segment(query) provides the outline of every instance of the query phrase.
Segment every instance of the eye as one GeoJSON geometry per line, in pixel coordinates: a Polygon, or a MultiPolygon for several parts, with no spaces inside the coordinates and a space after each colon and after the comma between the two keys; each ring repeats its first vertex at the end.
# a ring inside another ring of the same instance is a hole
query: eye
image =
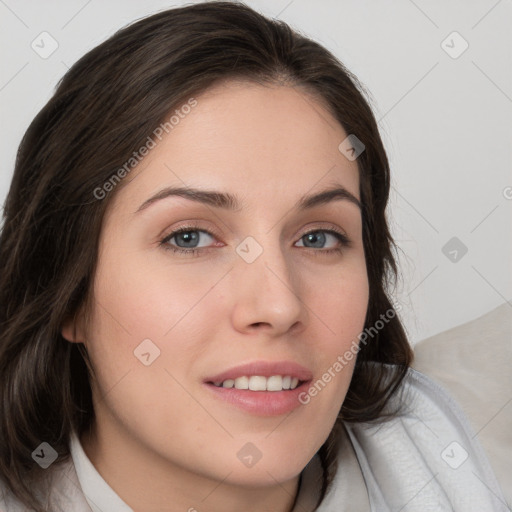
{"type": "Polygon", "coordinates": [[[340,244],[336,247],[326,249],[322,251],[313,251],[316,253],[320,252],[324,254],[329,253],[341,253],[345,248],[350,246],[351,242],[345,234],[332,229],[318,229],[304,234],[299,241],[305,240],[307,244],[313,244],[313,247],[305,246],[303,241],[303,246],[310,248],[324,248],[318,246],[323,246],[328,238],[334,239],[334,243],[340,244]]]}
{"type": "MultiPolygon", "coordinates": [[[[164,239],[160,241],[160,246],[175,253],[198,255],[202,252],[207,251],[211,248],[207,246],[203,247],[199,246],[199,242],[205,238],[208,246],[208,238],[215,239],[215,235],[208,231],[194,226],[184,226],[168,234],[164,239]]],[[[316,254],[320,253],[325,255],[335,253],[340,253],[346,248],[351,246],[351,242],[345,234],[334,229],[317,229],[303,234],[297,243],[302,242],[302,247],[307,249],[316,254]],[[326,249],[323,246],[329,241],[329,237],[336,246],[326,249]]]]}
{"type": "Polygon", "coordinates": [[[182,227],[174,231],[165,237],[160,243],[160,244],[164,249],[179,253],[196,254],[202,249],[198,248],[197,245],[200,239],[205,237],[200,234],[206,235],[206,237],[214,238],[213,234],[206,230],[198,229],[193,226],[186,227],[182,227]],[[174,239],[177,246],[169,244],[174,239]]]}

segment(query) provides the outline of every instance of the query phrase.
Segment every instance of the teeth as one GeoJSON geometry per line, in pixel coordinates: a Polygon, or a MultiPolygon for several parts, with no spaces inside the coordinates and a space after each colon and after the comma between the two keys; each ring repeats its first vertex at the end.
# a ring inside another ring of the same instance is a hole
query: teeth
{"type": "Polygon", "coordinates": [[[242,376],[235,379],[228,379],[224,381],[213,382],[216,387],[230,388],[234,388],[242,390],[261,391],[278,391],[294,389],[299,385],[299,379],[295,377],[275,375],[267,378],[263,376],[242,376]]]}
{"type": "Polygon", "coordinates": [[[283,378],[280,376],[272,376],[267,379],[266,384],[266,389],[269,391],[281,391],[283,388],[282,384],[283,378]]]}
{"type": "Polygon", "coordinates": [[[252,391],[265,391],[266,389],[266,383],[267,379],[265,377],[259,376],[251,376],[249,379],[249,389],[252,391]]]}
{"type": "Polygon", "coordinates": [[[249,378],[245,376],[235,379],[234,383],[234,387],[238,389],[249,389],[249,378]]]}

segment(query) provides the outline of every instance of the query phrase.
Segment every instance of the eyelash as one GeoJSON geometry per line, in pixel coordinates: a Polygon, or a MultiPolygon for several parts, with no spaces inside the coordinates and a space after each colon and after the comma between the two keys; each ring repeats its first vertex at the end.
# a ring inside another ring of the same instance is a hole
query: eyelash
{"type": "MultiPolygon", "coordinates": [[[[196,231],[201,231],[215,238],[215,234],[205,229],[201,229],[195,225],[188,226],[184,226],[172,232],[164,237],[158,244],[165,250],[171,251],[174,253],[191,254],[194,256],[198,256],[201,251],[207,251],[212,248],[199,248],[185,249],[169,245],[168,242],[175,236],[181,233],[196,231]]],[[[338,254],[343,252],[347,248],[351,247],[352,243],[348,237],[343,233],[334,229],[314,229],[303,234],[300,238],[302,238],[310,234],[315,233],[322,232],[331,234],[337,238],[341,244],[341,247],[330,249],[323,249],[325,250],[305,247],[314,253],[316,257],[320,252],[324,255],[329,254],[338,254]]]]}

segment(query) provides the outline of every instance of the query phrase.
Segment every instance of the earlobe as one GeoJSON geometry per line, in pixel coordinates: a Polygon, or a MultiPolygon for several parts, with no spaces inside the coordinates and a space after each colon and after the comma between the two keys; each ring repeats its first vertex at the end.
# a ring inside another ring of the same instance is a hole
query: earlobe
{"type": "Polygon", "coordinates": [[[85,340],[81,326],[81,322],[76,318],[69,318],[62,323],[61,330],[61,334],[63,338],[70,342],[75,343],[83,343],[85,340]]]}

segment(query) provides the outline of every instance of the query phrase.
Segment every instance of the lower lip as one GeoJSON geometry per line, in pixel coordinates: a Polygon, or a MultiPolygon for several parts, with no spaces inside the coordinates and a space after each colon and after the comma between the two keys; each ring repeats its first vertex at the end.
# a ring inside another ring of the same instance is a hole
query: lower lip
{"type": "Polygon", "coordinates": [[[301,405],[299,399],[299,395],[308,389],[309,381],[306,381],[292,390],[274,391],[259,391],[241,390],[234,388],[228,388],[218,387],[209,383],[204,384],[216,397],[237,407],[245,411],[256,415],[265,416],[275,416],[289,413],[301,405]]]}

